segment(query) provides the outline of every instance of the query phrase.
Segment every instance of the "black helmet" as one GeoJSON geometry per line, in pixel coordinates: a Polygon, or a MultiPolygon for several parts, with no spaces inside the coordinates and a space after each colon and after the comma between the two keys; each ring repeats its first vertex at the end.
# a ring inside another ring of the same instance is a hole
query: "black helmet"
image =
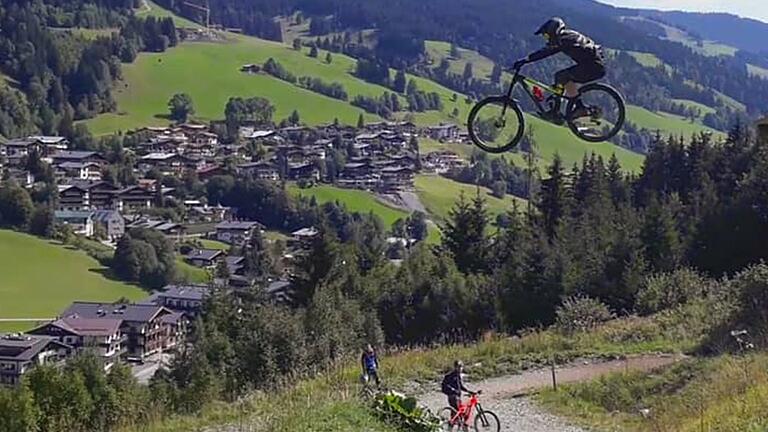
{"type": "Polygon", "coordinates": [[[558,34],[561,30],[565,28],[566,26],[565,22],[561,18],[557,17],[553,17],[543,24],[537,31],[534,35],[543,35],[545,34],[553,37],[558,34]]]}

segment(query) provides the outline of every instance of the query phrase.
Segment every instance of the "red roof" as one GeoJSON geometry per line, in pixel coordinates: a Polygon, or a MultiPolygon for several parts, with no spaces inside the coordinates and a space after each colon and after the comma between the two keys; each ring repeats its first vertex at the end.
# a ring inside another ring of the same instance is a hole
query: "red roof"
{"type": "Polygon", "coordinates": [[[84,318],[77,316],[71,316],[57,320],[51,324],[81,336],[108,336],[117,333],[122,322],[122,319],[106,318],[84,318]]]}

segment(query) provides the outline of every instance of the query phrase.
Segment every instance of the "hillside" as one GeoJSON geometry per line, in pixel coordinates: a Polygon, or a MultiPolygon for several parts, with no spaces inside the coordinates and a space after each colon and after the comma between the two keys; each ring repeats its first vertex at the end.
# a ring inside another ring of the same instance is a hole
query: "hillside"
{"type": "MultiPolygon", "coordinates": [[[[0,280],[0,318],[51,318],[75,300],[98,301],[114,301],[123,297],[134,300],[145,297],[147,293],[138,287],[114,280],[109,277],[107,269],[83,252],[74,250],[24,234],[6,230],[0,230],[0,272],[3,276],[0,280]]],[[[35,323],[24,324],[0,322],[0,331],[13,329],[28,328],[35,323]]]]}

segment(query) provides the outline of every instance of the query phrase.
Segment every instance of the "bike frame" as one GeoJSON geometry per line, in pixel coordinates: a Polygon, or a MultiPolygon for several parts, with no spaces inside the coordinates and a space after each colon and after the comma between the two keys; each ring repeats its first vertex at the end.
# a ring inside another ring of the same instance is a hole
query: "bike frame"
{"type": "MultiPolygon", "coordinates": [[[[507,93],[507,98],[509,101],[513,101],[513,94],[515,86],[519,84],[535,105],[539,114],[547,111],[543,104],[534,95],[532,91],[532,87],[538,87],[547,92],[563,100],[568,101],[572,99],[565,96],[556,91],[553,87],[536,80],[520,74],[520,69],[515,69],[514,74],[507,93]]],[[[502,112],[502,116],[506,114],[505,112],[507,107],[506,104],[502,112]]]]}
{"type": "Polygon", "coordinates": [[[468,403],[464,404],[462,403],[459,404],[459,408],[456,414],[450,420],[451,423],[454,424],[459,420],[463,418],[467,423],[472,415],[473,410],[477,408],[478,412],[482,412],[482,408],[479,402],[477,394],[473,394],[470,398],[468,403]]]}

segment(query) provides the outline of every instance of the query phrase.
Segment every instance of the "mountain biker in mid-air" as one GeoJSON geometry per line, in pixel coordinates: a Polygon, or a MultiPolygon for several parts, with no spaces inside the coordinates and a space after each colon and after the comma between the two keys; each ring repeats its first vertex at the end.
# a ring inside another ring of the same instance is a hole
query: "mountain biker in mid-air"
{"type": "Polygon", "coordinates": [[[444,376],[441,387],[442,392],[448,397],[448,402],[451,407],[457,411],[458,411],[461,400],[462,391],[472,394],[476,393],[464,387],[462,375],[465,366],[461,360],[456,360],[454,363],[454,367],[452,371],[444,376]]]}
{"type": "MultiPolygon", "coordinates": [[[[539,61],[561,52],[567,55],[576,62],[576,65],[560,71],[555,74],[555,88],[562,94],[570,98],[578,95],[579,84],[585,84],[599,79],[605,76],[605,59],[602,47],[590,38],[574,30],[567,28],[565,22],[560,18],[555,17],[550,19],[539,28],[535,34],[540,35],[547,41],[547,45],[543,48],[514,63],[514,68],[518,69],[528,63],[539,61]]],[[[560,97],[555,97],[549,111],[545,113],[545,119],[561,124],[564,122],[560,110],[560,97]]],[[[582,117],[588,114],[583,106],[577,105],[573,117],[582,117]]]]}
{"type": "Polygon", "coordinates": [[[379,365],[377,355],[372,345],[368,344],[363,351],[361,358],[361,364],[363,372],[364,381],[375,380],[377,387],[380,385],[380,379],[378,373],[378,369],[379,365]]]}

